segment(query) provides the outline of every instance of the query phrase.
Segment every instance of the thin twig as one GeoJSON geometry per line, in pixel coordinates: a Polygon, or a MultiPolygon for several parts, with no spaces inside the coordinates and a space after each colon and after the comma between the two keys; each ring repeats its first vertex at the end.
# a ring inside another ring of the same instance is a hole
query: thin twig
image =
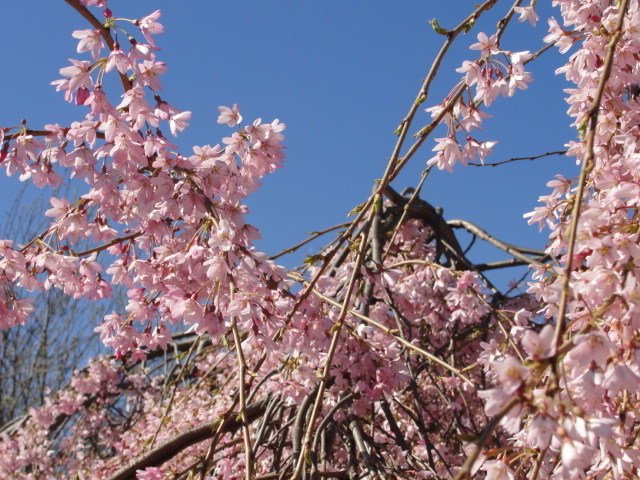
{"type": "MultiPolygon", "coordinates": [[[[253,476],[253,454],[248,426],[248,420],[246,410],[246,384],[245,380],[246,370],[246,365],[242,348],[242,344],[237,326],[236,316],[231,316],[231,328],[233,335],[238,359],[239,373],[239,389],[240,411],[242,419],[242,428],[244,440],[245,460],[245,480],[251,480],[253,476]]],[[[232,280],[229,285],[230,293],[230,302],[234,299],[235,285],[232,280]]]]}
{"type": "Polygon", "coordinates": [[[270,260],[274,260],[286,254],[294,252],[303,246],[307,244],[325,234],[335,230],[349,226],[353,222],[345,222],[345,223],[331,227],[321,231],[307,233],[311,236],[309,238],[291,247],[286,249],[275,255],[269,257],[270,260]]]}
{"type": "Polygon", "coordinates": [[[555,155],[562,155],[566,154],[568,150],[561,150],[557,151],[554,151],[532,156],[522,157],[513,157],[503,161],[490,163],[485,163],[481,164],[469,162],[468,165],[472,166],[481,167],[494,167],[505,164],[518,161],[527,160],[531,161],[537,159],[548,156],[555,155]]]}
{"type": "MultiPolygon", "coordinates": [[[[469,221],[457,219],[447,221],[447,224],[453,228],[463,228],[479,238],[484,240],[512,255],[514,257],[524,262],[534,265],[542,266],[544,264],[535,259],[522,254],[520,249],[497,239],[481,228],[469,221]]],[[[544,255],[544,252],[540,251],[536,251],[536,254],[540,255],[544,255]]]]}

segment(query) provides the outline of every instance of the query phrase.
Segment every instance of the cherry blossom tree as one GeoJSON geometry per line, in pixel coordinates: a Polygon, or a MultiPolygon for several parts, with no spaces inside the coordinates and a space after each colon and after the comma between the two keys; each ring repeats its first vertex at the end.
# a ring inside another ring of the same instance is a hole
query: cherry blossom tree
{"type": "Polygon", "coordinates": [[[640,8],[637,0],[553,0],[561,20],[549,18],[545,47],[515,52],[501,42],[506,28],[543,28],[533,1],[508,4],[494,32],[477,32],[476,21],[499,1],[486,0],[452,28],[431,22],[444,42],[408,112],[397,127],[397,143],[370,196],[352,210],[349,222],[313,234],[313,238],[336,231],[337,237],[295,270],[287,270],[253,246],[259,231],[245,222],[244,199],[259,187],[261,178],[283,166],[283,122],[245,121],[237,105],[219,107],[218,122],[233,129],[220,143],[181,150],[161,129],[178,138],[191,117],[161,96],[161,76],[171,71],[159,58],[160,10],[140,19],[127,19],[124,11],[115,16],[104,0],[64,0],[90,23],[90,29],[72,32],[86,60],[72,60],[53,85],[84,114],[70,125],[48,124],[38,131],[22,126],[3,128],[0,159],[8,174],[41,186],[59,186],[71,178],[86,182],[88,192],[76,198],[51,197],[47,228],[26,243],[0,240],[0,265],[5,296],[0,306],[0,329],[30,322],[33,301],[11,296],[13,285],[37,293],[58,289],[72,298],[94,300],[110,297],[113,284],[127,287],[127,307],[108,314],[95,330],[113,354],[91,360],[65,387],[0,430],[0,478],[156,479],[397,478],[633,478],[640,467],[637,408],[640,379],[638,289],[639,122],[640,8]],[[576,85],[569,92],[569,121],[577,128],[577,139],[568,139],[568,152],[581,167],[579,178],[557,177],[549,182],[550,192],[526,218],[550,229],[549,247],[541,252],[506,243],[469,221],[449,219],[418,195],[431,170],[486,164],[496,140],[482,138],[480,129],[496,97],[513,97],[533,80],[526,66],[553,47],[571,54],[559,72],[576,85]],[[449,48],[463,32],[477,37],[447,97],[427,102],[432,83],[449,48]],[[505,261],[474,264],[456,234],[459,228],[505,252],[505,261]],[[425,143],[433,152],[417,184],[399,193],[391,183],[425,143]],[[532,281],[503,292],[487,279],[485,271],[527,264],[533,271],[532,281]],[[123,92],[105,91],[105,75],[119,76],[123,92]],[[411,139],[409,133],[425,108],[431,118],[411,139]]]}

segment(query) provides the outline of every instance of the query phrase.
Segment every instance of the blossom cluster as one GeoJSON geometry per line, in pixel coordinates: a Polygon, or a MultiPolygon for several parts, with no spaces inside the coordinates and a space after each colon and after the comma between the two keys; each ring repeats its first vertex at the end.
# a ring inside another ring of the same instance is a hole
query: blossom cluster
{"type": "MultiPolygon", "coordinates": [[[[111,296],[113,284],[127,287],[125,311],[109,313],[95,330],[114,356],[96,359],[16,423],[0,428],[0,478],[137,478],[141,480],[187,479],[192,477],[232,479],[291,474],[324,464],[324,475],[344,477],[357,468],[371,477],[386,471],[399,478],[447,478],[462,474],[494,479],[632,478],[640,469],[637,405],[640,388],[638,232],[640,105],[637,98],[640,2],[557,0],[565,26],[550,18],[546,40],[564,53],[578,46],[560,72],[577,87],[568,91],[569,114],[582,137],[567,147],[584,167],[583,187],[559,175],[548,184],[553,193],[541,198],[543,206],[524,216],[551,229],[547,264],[536,260],[529,290],[510,296],[500,293],[447,235],[447,223],[418,198],[416,210],[389,198],[352,223],[340,244],[327,246],[302,269],[288,272],[253,246],[260,232],[245,222],[247,196],[259,188],[261,179],[283,165],[283,123],[258,119],[246,126],[238,105],[219,107],[217,122],[234,130],[218,144],[196,146],[185,156],[162,132],[161,127],[176,137],[187,128],[192,113],[179,110],[159,95],[168,66],[157,59],[160,10],[135,21],[115,17],[104,0],[83,0],[74,5],[104,9],[102,28],[74,31],[78,50],[92,60],[72,60],[52,85],[83,112],[83,118],[66,126],[51,123],[39,132],[26,127],[0,128],[0,161],[8,174],[41,186],[60,186],[67,177],[83,181],[88,189],[79,199],[50,198],[49,228],[24,246],[0,239],[1,329],[29,321],[33,300],[16,296],[14,286],[33,292],[56,287],[71,297],[98,300],[111,296]],[[113,104],[103,85],[108,74],[118,75],[125,91],[113,104]],[[116,27],[130,38],[126,48],[109,35],[116,27]],[[606,88],[600,88],[606,58],[613,59],[606,88]],[[186,347],[173,333],[186,326],[186,347]],[[600,98],[598,116],[589,120],[595,98],[600,98]],[[305,425],[318,437],[303,439],[305,425]]],[[[484,111],[500,95],[510,97],[533,80],[524,67],[532,54],[505,50],[498,44],[509,18],[493,34],[479,33],[471,49],[481,55],[457,70],[465,75],[443,103],[426,111],[449,132],[437,141],[430,164],[450,171],[457,162],[483,161],[496,142],[479,142],[470,135],[490,115],[484,111]]],[[[534,0],[524,7],[518,1],[512,10],[534,27],[538,20],[534,0]]]]}

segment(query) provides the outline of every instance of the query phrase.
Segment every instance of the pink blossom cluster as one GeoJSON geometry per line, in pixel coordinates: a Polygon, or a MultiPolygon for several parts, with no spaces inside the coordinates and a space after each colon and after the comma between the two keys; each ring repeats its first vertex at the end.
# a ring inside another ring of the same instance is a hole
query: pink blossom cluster
{"type": "Polygon", "coordinates": [[[456,71],[465,75],[463,80],[457,85],[449,96],[439,105],[426,109],[434,120],[440,118],[441,123],[447,126],[447,136],[435,139],[437,144],[432,150],[438,153],[426,163],[452,172],[454,165],[459,162],[466,166],[469,161],[478,161],[483,165],[485,157],[491,154],[491,149],[498,142],[494,141],[480,142],[470,135],[473,129],[482,129],[483,120],[491,116],[479,108],[482,104],[489,108],[498,96],[512,97],[518,89],[526,90],[532,79],[531,74],[524,69],[525,62],[533,57],[529,51],[515,52],[503,51],[499,49],[497,33],[489,37],[483,31],[477,34],[478,43],[471,44],[470,48],[481,52],[480,58],[474,61],[466,60],[456,71]],[[497,58],[502,54],[508,60],[506,66],[497,58]],[[448,109],[447,104],[455,100],[453,110],[448,109]],[[458,133],[464,137],[464,143],[460,143],[457,137],[458,133]],[[464,95],[465,89],[468,93],[468,98],[465,103],[464,95]],[[475,88],[475,96],[471,95],[471,87],[475,88]]]}
{"type": "MultiPolygon", "coordinates": [[[[259,187],[260,179],[283,165],[283,123],[257,120],[243,127],[239,106],[219,107],[218,123],[234,129],[220,144],[197,146],[186,156],[162,134],[161,125],[175,137],[187,127],[192,113],[175,108],[158,94],[167,65],[157,60],[160,11],[131,22],[114,17],[106,1],[80,1],[78,5],[102,8],[106,27],[135,27],[126,48],[104,35],[106,29],[75,31],[78,53],[91,54],[91,60],[72,60],[53,84],[83,110],[84,118],[67,126],[48,124],[43,131],[0,127],[0,159],[7,171],[40,186],[60,186],[67,177],[85,181],[88,191],[77,199],[50,198],[49,228],[25,246],[0,239],[0,286],[9,293],[14,285],[33,292],[56,287],[73,297],[97,300],[111,296],[112,284],[127,287],[126,310],[108,314],[96,330],[115,356],[95,360],[16,424],[0,429],[0,478],[111,478],[132,463],[128,478],[155,480],[201,477],[231,479],[294,471],[300,455],[304,466],[317,461],[317,452],[300,435],[300,424],[323,430],[324,466],[340,478],[356,467],[373,470],[376,463],[410,478],[445,478],[468,475],[491,479],[633,478],[640,467],[637,408],[640,379],[637,211],[640,109],[637,97],[640,50],[640,5],[629,0],[619,37],[615,37],[621,2],[557,0],[565,26],[550,18],[547,39],[564,52],[578,48],[558,71],[577,86],[569,91],[569,113],[582,138],[567,145],[585,168],[586,190],[560,175],[548,184],[553,190],[527,218],[550,228],[549,263],[537,265],[528,292],[506,298],[451,245],[443,245],[439,223],[415,216],[390,226],[364,249],[360,243],[395,207],[389,201],[352,225],[357,231],[333,258],[329,246],[302,271],[288,272],[253,246],[260,232],[245,222],[245,198],[259,187]],[[114,107],[103,88],[105,75],[118,73],[125,91],[114,107]],[[192,341],[182,354],[172,333],[184,324],[192,341]],[[610,45],[615,46],[610,78],[601,92],[599,86],[610,45]],[[587,132],[590,107],[602,95],[592,134],[587,132]],[[187,437],[193,437],[156,462],[145,461],[187,437]],[[91,246],[81,252],[77,244],[88,241],[91,246]],[[98,261],[109,254],[106,268],[98,261]]],[[[448,129],[428,163],[449,170],[459,161],[485,160],[495,142],[479,142],[470,135],[489,115],[479,107],[527,88],[532,76],[523,68],[531,53],[513,53],[500,47],[497,34],[479,33],[471,49],[481,54],[457,70],[466,75],[442,104],[426,110],[448,129]]],[[[0,329],[29,321],[33,301],[6,293],[0,304],[0,329]]],[[[526,7],[517,2],[512,11],[535,27],[538,18],[533,0],[526,7]]]]}

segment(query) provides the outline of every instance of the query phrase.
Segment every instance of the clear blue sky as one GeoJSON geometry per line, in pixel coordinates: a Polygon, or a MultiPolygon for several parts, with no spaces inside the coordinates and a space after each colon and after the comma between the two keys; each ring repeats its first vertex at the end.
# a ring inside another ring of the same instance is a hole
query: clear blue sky
{"type": "MultiPolygon", "coordinates": [[[[268,121],[276,117],[287,124],[285,168],[267,177],[261,190],[249,199],[250,222],[261,229],[263,240],[257,246],[271,255],[304,239],[304,233],[344,222],[348,211],[369,196],[374,179],[381,177],[396,140],[392,132],[406,114],[444,38],[432,31],[428,21],[435,16],[444,28],[454,27],[479,2],[466,0],[397,2],[369,0],[299,2],[289,1],[109,1],[115,17],[138,18],[161,8],[165,34],[157,36],[158,59],[168,64],[162,96],[176,107],[194,112],[190,127],[176,139],[184,154],[190,154],[192,145],[215,144],[231,130],[216,124],[217,106],[238,103],[247,122],[259,116],[268,121]]],[[[48,123],[66,124],[83,118],[85,107],[70,106],[49,82],[61,78],[57,70],[68,65],[68,58],[89,59],[88,54],[77,55],[72,30],[89,28],[87,22],[61,0],[28,0],[3,4],[3,74],[0,78],[0,126],[15,126],[25,117],[33,129],[48,123]]],[[[422,197],[443,209],[446,219],[463,218],[474,222],[502,240],[542,249],[548,234],[526,224],[522,214],[535,208],[538,196],[550,192],[544,184],[556,174],[578,175],[575,159],[557,156],[493,168],[457,167],[454,174],[434,171],[424,186],[422,197]]],[[[478,140],[500,140],[488,162],[558,150],[577,136],[569,124],[563,90],[569,85],[553,71],[567,59],[551,50],[529,67],[535,78],[529,89],[508,100],[499,98],[488,112],[492,114],[478,140]]],[[[477,53],[467,50],[479,31],[494,33],[496,24],[511,3],[501,2],[453,47],[442,65],[425,107],[439,103],[460,76],[455,71],[464,58],[475,59],[477,53]]],[[[539,49],[547,32],[546,17],[560,14],[546,2],[538,2],[539,25],[535,28],[514,21],[502,41],[502,47],[513,51],[539,49]]],[[[428,141],[393,185],[398,190],[416,184],[435,143],[428,141]]],[[[0,223],[4,221],[13,196],[20,188],[19,180],[1,175],[0,223]]],[[[474,248],[471,259],[498,260],[508,256],[492,248],[474,248]]],[[[418,129],[431,119],[421,108],[414,124],[418,129]]],[[[492,277],[502,285],[517,272],[492,277]]],[[[296,265],[302,254],[280,262],[288,266],[296,265]]],[[[118,103],[113,90],[109,98],[118,103]]]]}

